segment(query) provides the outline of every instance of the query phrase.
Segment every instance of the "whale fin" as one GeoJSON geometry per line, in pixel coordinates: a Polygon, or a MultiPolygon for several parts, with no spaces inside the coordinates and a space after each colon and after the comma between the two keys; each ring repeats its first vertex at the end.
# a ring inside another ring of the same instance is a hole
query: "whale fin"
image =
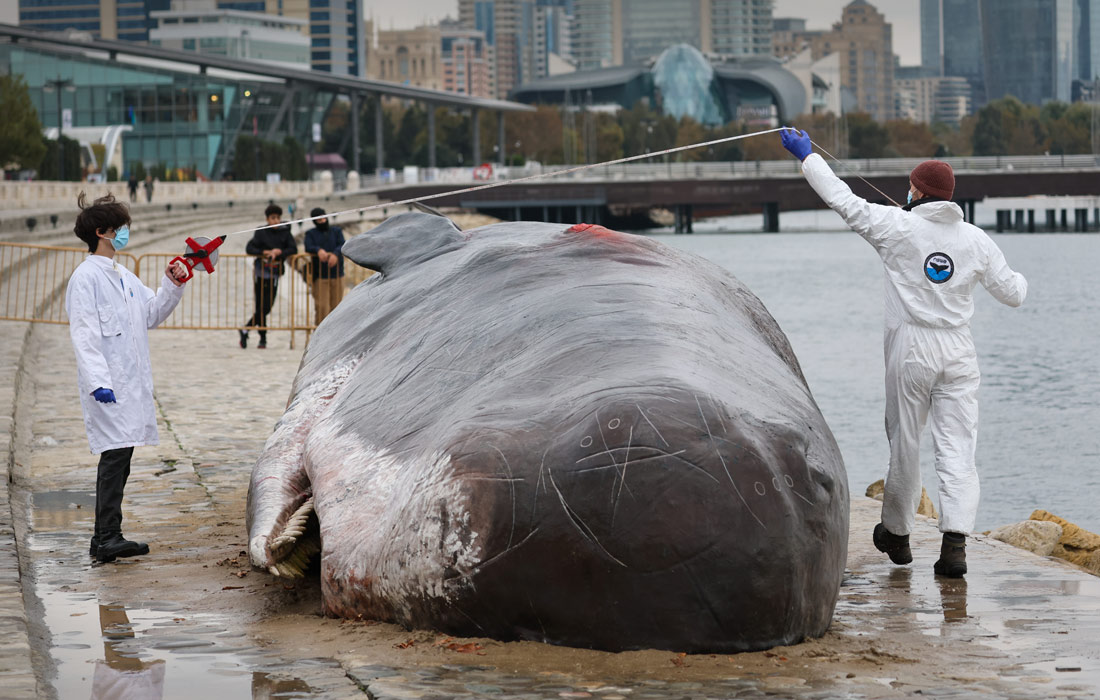
{"type": "Polygon", "coordinates": [[[376,227],[353,238],[345,244],[342,250],[344,256],[363,267],[385,273],[397,272],[403,267],[412,266],[456,249],[463,244],[464,239],[458,227],[449,219],[440,215],[417,212],[409,212],[392,217],[376,227]]]}
{"type": "Polygon", "coordinates": [[[444,218],[448,218],[438,210],[421,202],[414,202],[416,201],[410,203],[411,206],[421,212],[432,215],[444,218]]]}

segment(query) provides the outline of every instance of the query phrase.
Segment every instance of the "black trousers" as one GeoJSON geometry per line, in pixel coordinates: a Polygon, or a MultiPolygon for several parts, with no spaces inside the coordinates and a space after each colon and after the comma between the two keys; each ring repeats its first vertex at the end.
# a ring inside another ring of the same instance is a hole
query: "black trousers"
{"type": "Polygon", "coordinates": [[[134,448],[128,447],[104,451],[101,455],[98,467],[96,490],[95,519],[95,533],[101,540],[106,536],[121,533],[123,492],[130,473],[131,460],[134,448]]]}
{"type": "MultiPolygon", "coordinates": [[[[254,314],[244,326],[248,327],[264,327],[267,323],[267,318],[273,306],[277,293],[279,278],[275,277],[269,279],[259,278],[254,279],[254,291],[255,305],[254,314]]],[[[266,331],[260,330],[261,336],[266,336],[266,331]]]]}

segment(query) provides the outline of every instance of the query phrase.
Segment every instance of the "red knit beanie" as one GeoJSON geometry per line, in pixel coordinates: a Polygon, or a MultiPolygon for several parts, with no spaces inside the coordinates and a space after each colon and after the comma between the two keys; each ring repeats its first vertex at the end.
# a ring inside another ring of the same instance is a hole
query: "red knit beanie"
{"type": "Polygon", "coordinates": [[[926,196],[938,197],[947,200],[952,198],[955,184],[953,171],[950,165],[945,162],[934,160],[930,160],[922,163],[911,171],[910,180],[915,187],[926,196]]]}

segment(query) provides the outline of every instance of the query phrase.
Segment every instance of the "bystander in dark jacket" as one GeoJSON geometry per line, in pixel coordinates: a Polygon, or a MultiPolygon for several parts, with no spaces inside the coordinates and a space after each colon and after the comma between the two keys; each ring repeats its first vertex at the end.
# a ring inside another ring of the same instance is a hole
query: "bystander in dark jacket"
{"type": "MultiPolygon", "coordinates": [[[[267,226],[256,230],[252,238],[246,246],[246,254],[257,256],[253,268],[255,303],[254,315],[245,323],[245,328],[255,327],[259,329],[259,348],[266,348],[266,330],[267,320],[277,294],[279,280],[284,270],[284,261],[297,252],[297,246],[289,224],[281,224],[282,208],[272,203],[265,210],[267,226]]],[[[248,331],[243,329],[239,331],[239,346],[246,349],[248,340],[248,331]]]]}
{"type": "Polygon", "coordinates": [[[311,280],[316,316],[315,323],[319,324],[342,299],[343,293],[344,260],[342,254],[342,248],[345,241],[341,227],[329,223],[323,208],[314,208],[310,215],[314,220],[314,227],[305,234],[304,250],[312,255],[311,270],[311,280]]]}

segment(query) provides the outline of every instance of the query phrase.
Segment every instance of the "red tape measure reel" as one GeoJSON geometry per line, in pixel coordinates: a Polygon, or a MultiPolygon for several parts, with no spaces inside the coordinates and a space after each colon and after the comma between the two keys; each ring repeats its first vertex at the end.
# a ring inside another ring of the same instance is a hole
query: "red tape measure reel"
{"type": "Polygon", "coordinates": [[[191,279],[194,275],[194,268],[201,266],[209,274],[213,273],[219,255],[217,249],[225,240],[225,235],[212,239],[204,237],[186,238],[187,249],[183,255],[175,257],[170,261],[169,266],[179,262],[185,266],[187,273],[180,281],[185,282],[191,279]]]}

